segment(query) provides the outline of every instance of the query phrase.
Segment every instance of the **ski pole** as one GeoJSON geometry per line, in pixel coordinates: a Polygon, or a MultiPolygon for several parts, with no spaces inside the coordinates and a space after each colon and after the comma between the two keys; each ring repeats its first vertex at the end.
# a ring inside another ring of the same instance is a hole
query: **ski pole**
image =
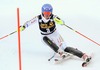
{"type": "Polygon", "coordinates": [[[69,26],[65,24],[62,24],[65,26],[78,34],[91,41],[99,46],[100,46],[100,44],[86,36],[79,32],[75,30],[69,26]]]}
{"type": "Polygon", "coordinates": [[[11,32],[11,33],[4,36],[0,38],[0,40],[1,40],[17,32],[18,31],[13,31],[15,32],[11,32]]]}
{"type": "Polygon", "coordinates": [[[57,54],[55,53],[52,55],[53,56],[48,59],[49,62],[52,58],[55,58],[53,57],[57,54]]]}

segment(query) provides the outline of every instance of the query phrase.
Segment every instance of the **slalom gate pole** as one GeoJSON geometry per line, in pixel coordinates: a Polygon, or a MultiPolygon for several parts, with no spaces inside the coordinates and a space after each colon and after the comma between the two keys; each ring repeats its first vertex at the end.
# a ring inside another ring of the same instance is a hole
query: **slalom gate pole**
{"type": "Polygon", "coordinates": [[[21,61],[22,63],[21,58],[21,47],[20,34],[20,17],[19,8],[17,8],[17,20],[18,24],[17,22],[18,30],[18,51],[19,63],[19,70],[22,70],[22,65],[21,61]]]}
{"type": "Polygon", "coordinates": [[[100,44],[86,36],[79,32],[75,30],[69,26],[65,24],[62,24],[73,31],[87,39],[96,44],[99,46],[100,46],[100,44]]]}

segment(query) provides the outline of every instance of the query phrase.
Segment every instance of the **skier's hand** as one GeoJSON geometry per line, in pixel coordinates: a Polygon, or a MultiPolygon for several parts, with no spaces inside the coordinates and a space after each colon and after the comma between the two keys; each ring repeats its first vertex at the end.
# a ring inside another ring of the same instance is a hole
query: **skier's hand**
{"type": "Polygon", "coordinates": [[[55,17],[54,20],[57,24],[63,25],[65,23],[63,21],[55,17]]]}
{"type": "Polygon", "coordinates": [[[25,26],[20,26],[20,31],[23,31],[25,28],[25,26]]]}

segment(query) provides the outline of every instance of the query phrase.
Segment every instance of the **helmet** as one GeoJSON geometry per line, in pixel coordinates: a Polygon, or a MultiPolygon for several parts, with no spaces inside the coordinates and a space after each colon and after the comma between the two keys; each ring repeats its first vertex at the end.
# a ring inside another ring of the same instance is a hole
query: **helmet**
{"type": "Polygon", "coordinates": [[[53,9],[51,5],[49,4],[44,4],[42,7],[42,13],[45,12],[51,12],[52,14],[53,9]]]}
{"type": "Polygon", "coordinates": [[[44,18],[48,19],[52,14],[53,9],[51,5],[49,4],[44,4],[42,7],[42,14],[44,17],[44,18]]]}

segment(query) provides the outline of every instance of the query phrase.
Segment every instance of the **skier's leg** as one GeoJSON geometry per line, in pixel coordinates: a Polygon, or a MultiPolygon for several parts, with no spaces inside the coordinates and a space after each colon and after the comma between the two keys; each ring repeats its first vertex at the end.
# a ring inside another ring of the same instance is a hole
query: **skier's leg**
{"type": "Polygon", "coordinates": [[[82,57],[84,53],[77,49],[72,47],[66,47],[64,50],[64,51],[72,54],[77,56],[81,58],[82,57]]]}
{"type": "Polygon", "coordinates": [[[58,46],[51,41],[48,37],[44,36],[43,39],[44,42],[52,49],[56,52],[57,52],[59,48],[58,47],[58,46]]]}
{"type": "Polygon", "coordinates": [[[59,55],[63,54],[63,50],[59,49],[60,48],[47,37],[45,36],[44,35],[43,40],[51,49],[52,49],[57,53],[61,54],[59,55]]]}
{"type": "Polygon", "coordinates": [[[54,42],[56,42],[57,45],[58,43],[58,46],[66,52],[67,52],[76,56],[80,58],[83,58],[85,61],[88,56],[84,53],[76,48],[70,47],[65,47],[67,46],[60,34],[59,35],[57,39],[58,40],[54,42]],[[57,43],[57,41],[58,41],[58,42],[57,43]]]}
{"type": "Polygon", "coordinates": [[[66,47],[64,51],[72,54],[80,58],[84,58],[82,59],[86,60],[91,57],[89,57],[89,56],[76,48],[70,47],[66,47]]]}

